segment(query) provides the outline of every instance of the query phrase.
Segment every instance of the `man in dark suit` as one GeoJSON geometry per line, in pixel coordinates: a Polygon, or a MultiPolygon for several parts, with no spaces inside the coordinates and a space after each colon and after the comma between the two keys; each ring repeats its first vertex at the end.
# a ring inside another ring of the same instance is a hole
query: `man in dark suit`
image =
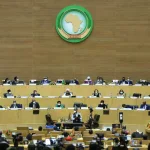
{"type": "Polygon", "coordinates": [[[99,105],[98,106],[98,107],[102,107],[104,109],[108,108],[107,107],[107,106],[104,102],[104,100],[101,100],[99,105]]]}
{"type": "Polygon", "coordinates": [[[13,104],[11,104],[10,108],[22,108],[22,104],[17,104],[16,101],[13,101],[13,104]]]}
{"type": "Polygon", "coordinates": [[[31,95],[31,97],[40,96],[39,92],[38,94],[36,90],[35,89],[31,95]]]}
{"type": "Polygon", "coordinates": [[[119,81],[119,84],[128,84],[128,83],[125,79],[125,77],[122,77],[122,80],[119,81]]]}
{"type": "Polygon", "coordinates": [[[34,108],[38,108],[39,110],[40,106],[38,102],[35,102],[37,101],[33,99],[31,103],[29,103],[29,107],[34,108]]]}
{"type": "Polygon", "coordinates": [[[140,108],[142,109],[149,110],[150,106],[146,104],[146,101],[144,101],[143,104],[141,104],[140,108]]]}
{"type": "Polygon", "coordinates": [[[71,118],[74,124],[75,123],[81,123],[82,121],[82,117],[80,113],[78,113],[78,109],[76,107],[74,111],[74,112],[71,117],[71,118]]]}

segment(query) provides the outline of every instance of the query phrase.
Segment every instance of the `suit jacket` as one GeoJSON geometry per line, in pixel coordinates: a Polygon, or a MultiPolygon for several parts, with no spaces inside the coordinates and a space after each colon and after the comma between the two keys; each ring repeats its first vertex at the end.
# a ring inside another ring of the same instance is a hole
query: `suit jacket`
{"type": "Polygon", "coordinates": [[[79,82],[78,80],[74,80],[74,81],[78,86],[79,82]]]}
{"type": "Polygon", "coordinates": [[[11,93],[6,93],[5,92],[4,97],[7,98],[7,96],[13,96],[13,94],[11,93]]]}
{"type": "Polygon", "coordinates": [[[49,84],[51,82],[49,80],[45,80],[47,81],[43,80],[42,79],[41,84],[49,84]]]}
{"type": "Polygon", "coordinates": [[[12,85],[15,85],[19,82],[14,80],[13,80],[12,83],[12,85]]]}
{"type": "Polygon", "coordinates": [[[100,97],[101,93],[96,93],[98,94],[93,93],[93,96],[100,97]]]}
{"type": "Polygon", "coordinates": [[[14,104],[11,104],[10,108],[22,108],[22,104],[16,104],[16,107],[14,107],[14,104]]]}
{"type": "Polygon", "coordinates": [[[126,84],[133,85],[133,82],[131,80],[127,81],[129,80],[125,81],[128,83],[126,84]]]}
{"type": "Polygon", "coordinates": [[[105,104],[101,105],[103,104],[99,104],[98,107],[102,107],[103,109],[107,108],[107,105],[105,104]]]}
{"type": "Polygon", "coordinates": [[[84,80],[84,83],[87,84],[92,85],[93,84],[92,80],[84,80]]]}
{"type": "Polygon", "coordinates": [[[146,104],[147,105],[143,105],[143,104],[139,107],[142,109],[149,110],[150,106],[146,104]],[[145,109],[145,107],[146,107],[146,108],[145,109]]]}
{"type": "Polygon", "coordinates": [[[119,84],[128,84],[128,82],[126,81],[121,80],[120,82],[119,80],[119,84]]]}
{"type": "MultiPolygon", "coordinates": [[[[39,103],[37,101],[35,104],[35,107],[39,109],[40,107],[39,103]]],[[[29,102],[29,107],[32,107],[33,109],[33,102],[31,102],[30,104],[29,102]]]]}
{"type": "Polygon", "coordinates": [[[32,97],[39,96],[41,95],[38,93],[36,94],[32,93],[31,95],[32,97]]]}

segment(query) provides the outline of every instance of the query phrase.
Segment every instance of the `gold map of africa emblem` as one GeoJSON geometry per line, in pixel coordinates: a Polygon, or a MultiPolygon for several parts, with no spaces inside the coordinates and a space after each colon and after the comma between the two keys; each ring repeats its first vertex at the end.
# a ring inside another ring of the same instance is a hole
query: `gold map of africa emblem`
{"type": "Polygon", "coordinates": [[[81,30],[81,27],[80,26],[82,22],[82,20],[80,20],[80,19],[77,15],[69,14],[68,16],[67,14],[65,21],[68,23],[72,23],[73,28],[73,32],[76,33],[80,30],[81,30]]]}
{"type": "MultiPolygon", "coordinates": [[[[80,19],[77,15],[72,14],[68,14],[65,19],[65,20],[67,23],[71,23],[73,27],[73,32],[76,33],[79,31],[81,32],[82,30],[83,29],[79,26],[81,25],[83,21],[81,20],[80,19]]],[[[65,30],[59,29],[58,28],[59,31],[65,38],[70,39],[79,39],[83,38],[89,33],[90,29],[91,28],[87,29],[82,33],[80,34],[69,34],[64,31],[65,30]]]]}

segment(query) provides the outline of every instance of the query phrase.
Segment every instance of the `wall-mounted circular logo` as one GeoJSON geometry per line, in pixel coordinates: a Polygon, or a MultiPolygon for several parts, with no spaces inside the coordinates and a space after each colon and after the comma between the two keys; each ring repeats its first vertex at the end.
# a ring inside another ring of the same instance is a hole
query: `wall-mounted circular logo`
{"type": "Polygon", "coordinates": [[[84,40],[91,34],[93,27],[93,20],[91,14],[83,7],[76,5],[73,5],[66,7],[60,11],[58,15],[57,14],[56,23],[56,30],[60,37],[69,42],[75,43],[80,42],[84,40]]]}

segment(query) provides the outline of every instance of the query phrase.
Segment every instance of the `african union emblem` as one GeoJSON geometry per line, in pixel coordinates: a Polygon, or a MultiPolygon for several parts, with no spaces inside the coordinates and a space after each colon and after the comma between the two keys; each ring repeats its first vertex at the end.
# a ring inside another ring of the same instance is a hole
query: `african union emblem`
{"type": "Polygon", "coordinates": [[[56,25],[56,29],[61,38],[69,42],[75,43],[80,42],[84,40],[89,36],[92,31],[93,27],[93,20],[91,14],[84,8],[80,6],[76,5],[73,5],[66,7],[60,11],[58,15],[57,14],[56,25]]]}

